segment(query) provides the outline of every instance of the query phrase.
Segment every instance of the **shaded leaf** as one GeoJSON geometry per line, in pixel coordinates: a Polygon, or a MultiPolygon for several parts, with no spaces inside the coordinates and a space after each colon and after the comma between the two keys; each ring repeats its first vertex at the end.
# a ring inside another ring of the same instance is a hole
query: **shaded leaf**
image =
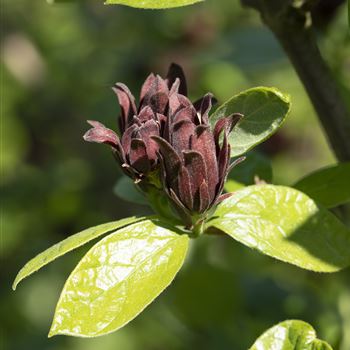
{"type": "Polygon", "coordinates": [[[288,187],[268,185],[254,185],[240,190],[219,205],[212,220],[208,222],[206,226],[213,226],[225,232],[238,241],[269,256],[298,266],[307,269],[320,272],[335,272],[350,265],[350,230],[344,225],[331,213],[324,208],[316,205],[314,201],[301,192],[288,187]]]}
{"type": "Polygon", "coordinates": [[[109,235],[94,245],[78,264],[67,280],[59,299],[49,336],[62,334],[85,337],[92,337],[106,334],[119,329],[135,317],[161,293],[171,282],[182,265],[188,248],[189,239],[186,234],[181,235],[175,227],[170,227],[157,220],[147,220],[127,227],[109,235]]]}
{"type": "Polygon", "coordinates": [[[322,350],[332,350],[331,346],[325,342],[316,338],[316,333],[312,326],[303,321],[295,320],[289,320],[280,323],[263,333],[249,350],[322,350]]]}
{"type": "Polygon", "coordinates": [[[266,182],[271,183],[273,175],[272,174],[272,168],[270,160],[262,154],[255,151],[247,153],[245,160],[236,167],[233,168],[229,175],[229,180],[234,180],[238,182],[246,185],[250,185],[255,184],[255,179],[258,178],[266,182]]]}
{"type": "Polygon", "coordinates": [[[103,224],[90,228],[70,236],[64,240],[56,244],[39,254],[28,262],[26,264],[19,272],[16,277],[12,287],[14,291],[17,286],[22,280],[59,257],[87,243],[92,240],[97,238],[106,233],[139,221],[143,220],[143,218],[130,217],[116,221],[103,224]]]}
{"type": "Polygon", "coordinates": [[[293,187],[305,193],[319,203],[329,208],[331,208],[350,201],[350,162],[345,163],[341,163],[331,167],[324,168],[310,174],[297,182],[293,187]]]}
{"type": "Polygon", "coordinates": [[[242,119],[230,134],[229,138],[231,146],[231,157],[235,157],[243,154],[268,138],[280,127],[290,110],[291,105],[289,96],[285,95],[275,88],[261,87],[257,87],[245,91],[233,97],[222,105],[212,114],[211,119],[212,126],[219,119],[230,115],[234,113],[240,113],[244,115],[242,119]]]}
{"type": "Polygon", "coordinates": [[[202,0],[140,0],[106,0],[105,4],[112,4],[125,5],[137,8],[154,9],[162,9],[179,7],[193,4],[199,2],[204,1],[202,0]]]}
{"type": "Polygon", "coordinates": [[[117,196],[125,201],[138,204],[141,205],[148,205],[148,203],[144,196],[138,191],[133,182],[133,180],[128,177],[124,176],[122,176],[116,183],[113,189],[114,194],[118,195],[117,196]]]}

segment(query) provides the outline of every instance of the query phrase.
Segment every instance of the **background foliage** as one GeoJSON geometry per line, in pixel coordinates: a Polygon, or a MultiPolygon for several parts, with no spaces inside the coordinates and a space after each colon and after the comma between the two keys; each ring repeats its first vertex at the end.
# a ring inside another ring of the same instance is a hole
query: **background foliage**
{"type": "MultiPolygon", "coordinates": [[[[221,103],[241,90],[260,85],[275,86],[291,95],[293,104],[291,115],[277,134],[257,149],[272,160],[274,183],[290,185],[309,172],[335,162],[326,144],[309,101],[289,62],[268,30],[262,26],[256,12],[242,9],[238,1],[226,0],[209,0],[199,5],[167,11],[149,11],[107,6],[95,0],[49,5],[44,1],[2,0],[3,34],[1,39],[2,91],[2,195],[5,205],[2,212],[2,231],[1,310],[2,323],[4,328],[3,347],[9,349],[73,350],[102,348],[115,349],[247,349],[261,333],[277,322],[290,318],[301,318],[314,326],[320,338],[328,341],[335,349],[346,350],[350,348],[350,278],[348,270],[332,275],[317,274],[301,270],[268,258],[231,241],[229,237],[202,237],[192,249],[186,265],[170,289],[128,326],[109,336],[88,340],[64,337],[46,338],[58,296],[66,277],[87,248],[82,249],[53,264],[21,285],[15,293],[11,293],[11,284],[18,270],[29,258],[72,233],[96,224],[132,215],[147,214],[147,208],[119,200],[113,193],[113,187],[120,174],[107,150],[83,142],[82,136],[87,128],[86,119],[97,119],[113,127],[118,113],[117,103],[109,87],[117,81],[124,81],[136,92],[150,70],[164,74],[169,63],[174,60],[183,65],[188,76],[192,98],[211,90],[221,103]]],[[[344,3],[335,12],[319,10],[315,15],[322,52],[332,66],[344,93],[350,96],[350,47],[347,25],[347,9],[344,3]]]]}

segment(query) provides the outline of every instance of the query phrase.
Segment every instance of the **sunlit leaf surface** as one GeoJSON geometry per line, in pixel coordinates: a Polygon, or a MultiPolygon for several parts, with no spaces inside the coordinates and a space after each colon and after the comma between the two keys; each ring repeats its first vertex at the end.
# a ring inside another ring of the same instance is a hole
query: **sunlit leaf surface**
{"type": "Polygon", "coordinates": [[[97,238],[106,233],[136,222],[142,220],[142,218],[131,217],[112,222],[111,222],[92,227],[78,233],[70,236],[64,240],[56,244],[39,254],[28,262],[18,273],[12,287],[15,290],[19,282],[30,275],[59,257],[87,243],[92,240],[97,238]]]}
{"type": "Polygon", "coordinates": [[[344,225],[331,213],[322,207],[318,207],[313,200],[301,192],[288,187],[268,185],[258,185],[247,187],[237,192],[232,196],[221,203],[214,214],[215,218],[207,223],[225,232],[238,241],[267,255],[303,268],[320,272],[335,272],[350,265],[350,230],[344,225]]]}
{"type": "Polygon", "coordinates": [[[305,322],[297,320],[291,320],[282,322],[263,333],[249,350],[332,350],[331,346],[325,342],[316,338],[316,333],[312,326],[305,322]]]}
{"type": "Polygon", "coordinates": [[[257,87],[245,91],[233,97],[217,109],[210,118],[212,123],[223,117],[231,115],[233,113],[240,113],[244,115],[243,119],[234,129],[230,135],[231,151],[231,156],[234,157],[243,154],[268,138],[280,127],[290,110],[291,105],[289,96],[285,95],[275,88],[257,87]]]}
{"type": "Polygon", "coordinates": [[[92,337],[109,333],[122,327],[136,316],[160,294],[171,282],[182,265],[186,255],[189,239],[187,235],[179,234],[175,228],[170,228],[159,221],[153,220],[147,220],[127,227],[109,235],[97,243],[82,259],[67,280],[59,299],[49,336],[62,334],[85,337],[92,337]]]}

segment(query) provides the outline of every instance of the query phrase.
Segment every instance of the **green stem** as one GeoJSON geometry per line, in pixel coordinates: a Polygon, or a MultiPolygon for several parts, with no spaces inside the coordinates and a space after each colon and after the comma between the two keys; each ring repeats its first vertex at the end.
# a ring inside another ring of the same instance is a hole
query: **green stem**
{"type": "Polygon", "coordinates": [[[338,160],[343,161],[350,161],[350,114],[340,94],[336,83],[328,66],[323,59],[319,50],[313,30],[310,22],[309,13],[305,10],[291,6],[292,0],[241,0],[243,5],[255,8],[260,12],[262,19],[275,35],[289,57],[305,88],[311,100],[331,146],[338,160]]]}

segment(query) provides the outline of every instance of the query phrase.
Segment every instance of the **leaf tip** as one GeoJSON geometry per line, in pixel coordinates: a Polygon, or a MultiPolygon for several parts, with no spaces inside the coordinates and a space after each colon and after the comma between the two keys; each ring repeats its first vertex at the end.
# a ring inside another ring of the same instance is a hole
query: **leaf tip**
{"type": "Polygon", "coordinates": [[[60,334],[60,332],[57,332],[55,329],[55,322],[54,320],[50,328],[49,332],[47,336],[49,338],[51,338],[60,334]]]}
{"type": "Polygon", "coordinates": [[[12,290],[15,291],[17,287],[21,280],[22,279],[18,276],[20,275],[17,275],[12,285],[12,290]]]}

